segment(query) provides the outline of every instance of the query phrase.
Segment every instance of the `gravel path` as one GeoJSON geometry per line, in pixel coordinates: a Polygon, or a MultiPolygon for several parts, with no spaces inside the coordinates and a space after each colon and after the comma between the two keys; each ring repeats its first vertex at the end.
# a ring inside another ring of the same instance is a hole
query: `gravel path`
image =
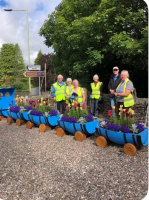
{"type": "Polygon", "coordinates": [[[148,147],[143,147],[137,151],[136,155],[132,157],[124,154],[122,146],[117,145],[110,143],[109,146],[103,149],[99,148],[95,143],[96,137],[94,135],[80,143],[74,140],[74,137],[70,135],[66,135],[61,138],[56,135],[54,130],[48,131],[44,133],[40,133],[38,128],[34,128],[29,131],[24,124],[20,128],[15,124],[8,125],[4,119],[0,123],[0,197],[4,200],[62,200],[115,200],[119,199],[126,200],[140,200],[147,195],[148,187],[148,147]]]}

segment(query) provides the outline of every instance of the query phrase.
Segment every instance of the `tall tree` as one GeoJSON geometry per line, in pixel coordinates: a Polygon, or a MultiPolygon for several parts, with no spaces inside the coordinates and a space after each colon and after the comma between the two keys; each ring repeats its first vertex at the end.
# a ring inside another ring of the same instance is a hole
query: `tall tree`
{"type": "Polygon", "coordinates": [[[0,85],[5,86],[10,86],[11,82],[11,81],[18,80],[18,79],[23,77],[23,73],[25,70],[25,66],[23,58],[22,53],[18,44],[3,44],[1,49],[0,56],[0,75],[1,73],[0,85]]]}
{"type": "MultiPolygon", "coordinates": [[[[46,78],[47,82],[46,85],[46,89],[49,90],[51,86],[56,79],[56,76],[53,65],[51,63],[52,55],[48,53],[49,54],[42,54],[41,50],[39,50],[39,51],[36,58],[34,62],[35,65],[41,65],[41,70],[44,71],[45,69],[45,63],[46,65],[46,78]]],[[[38,80],[35,76],[35,78],[33,78],[33,82],[36,87],[39,83],[39,78],[38,80]]],[[[41,83],[42,90],[43,89],[45,89],[45,78],[42,78],[41,83]]]]}
{"type": "Polygon", "coordinates": [[[96,73],[98,73],[104,83],[104,90],[107,91],[107,83],[110,77],[112,71],[111,70],[114,65],[118,65],[122,69],[128,69],[131,75],[132,80],[137,87],[138,93],[141,97],[147,95],[147,85],[143,86],[139,85],[137,80],[142,72],[145,81],[147,84],[147,56],[148,20],[147,22],[148,9],[146,3],[142,0],[112,0],[101,0],[103,1],[95,0],[62,0],[61,4],[55,10],[44,23],[40,30],[39,34],[45,37],[45,43],[48,47],[52,46],[54,50],[54,55],[52,61],[57,72],[62,73],[66,76],[70,75],[73,77],[77,77],[82,83],[86,82],[87,88],[92,80],[92,76],[96,73]],[[84,75],[82,78],[82,72],[84,75]]]}

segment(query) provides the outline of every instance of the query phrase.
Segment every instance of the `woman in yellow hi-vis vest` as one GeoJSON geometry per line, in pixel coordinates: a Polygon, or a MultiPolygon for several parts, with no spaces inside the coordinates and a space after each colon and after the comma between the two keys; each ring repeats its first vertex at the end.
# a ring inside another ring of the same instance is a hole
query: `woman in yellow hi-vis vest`
{"type": "Polygon", "coordinates": [[[52,98],[53,96],[54,102],[55,100],[57,105],[57,109],[60,113],[60,107],[62,107],[62,113],[64,112],[65,108],[65,107],[64,103],[66,98],[65,97],[65,88],[66,86],[64,82],[63,81],[63,77],[62,75],[58,75],[57,80],[58,78],[57,82],[56,82],[52,85],[51,94],[52,98]]]}
{"type": "Polygon", "coordinates": [[[67,85],[65,91],[66,100],[66,104],[69,104],[70,97],[72,92],[74,88],[74,86],[72,84],[72,79],[71,78],[67,78],[66,83],[67,81],[67,85]]]}
{"type": "Polygon", "coordinates": [[[74,88],[71,93],[72,96],[72,93],[74,97],[75,95],[75,99],[73,100],[77,101],[78,104],[79,102],[82,107],[83,103],[85,103],[85,93],[83,89],[84,88],[79,87],[79,83],[78,80],[74,79],[76,80],[73,80],[73,84],[74,88]]]}
{"type": "Polygon", "coordinates": [[[134,105],[134,99],[132,93],[134,89],[133,83],[127,78],[129,78],[129,74],[127,70],[123,70],[121,73],[121,80],[122,80],[121,82],[116,89],[116,93],[115,91],[114,93],[117,98],[118,107],[120,107],[120,105],[123,105],[123,108],[128,108],[134,105]]]}
{"type": "Polygon", "coordinates": [[[93,76],[93,78],[94,82],[90,84],[92,85],[91,86],[92,92],[90,96],[91,100],[91,114],[96,117],[98,117],[98,103],[100,98],[101,100],[102,96],[102,87],[103,83],[99,81],[99,77],[97,74],[93,76]]]}

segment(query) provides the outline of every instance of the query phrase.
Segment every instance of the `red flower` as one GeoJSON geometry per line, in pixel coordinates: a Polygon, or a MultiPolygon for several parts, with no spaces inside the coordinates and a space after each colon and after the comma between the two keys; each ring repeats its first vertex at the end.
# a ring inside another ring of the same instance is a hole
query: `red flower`
{"type": "Polygon", "coordinates": [[[83,102],[82,108],[85,109],[86,108],[86,104],[84,103],[83,102]]]}
{"type": "Polygon", "coordinates": [[[67,102],[63,102],[64,106],[66,103],[67,102]]]}
{"type": "Polygon", "coordinates": [[[68,104],[67,107],[68,108],[69,108],[68,104]]]}
{"type": "Polygon", "coordinates": [[[35,107],[37,105],[34,104],[33,106],[35,107]]]}
{"type": "Polygon", "coordinates": [[[47,107],[48,103],[47,101],[45,105],[46,105],[47,107]]]}
{"type": "Polygon", "coordinates": [[[112,111],[110,109],[108,112],[108,116],[111,116],[112,115],[112,111]]]}
{"type": "Polygon", "coordinates": [[[49,98],[46,98],[46,100],[47,102],[49,98]]]}
{"type": "Polygon", "coordinates": [[[132,110],[135,110],[135,108],[132,108],[132,110]]]}
{"type": "Polygon", "coordinates": [[[28,102],[28,99],[26,99],[26,102],[28,102]]]}
{"type": "Polygon", "coordinates": [[[130,109],[126,109],[125,112],[127,113],[129,110],[130,109]]]}
{"type": "Polygon", "coordinates": [[[118,107],[118,106],[117,102],[115,106],[118,107]]]}
{"type": "Polygon", "coordinates": [[[112,110],[112,106],[110,109],[112,110]]]}
{"type": "Polygon", "coordinates": [[[77,105],[77,103],[74,103],[74,107],[78,106],[77,105]]]}
{"type": "Polygon", "coordinates": [[[131,118],[135,117],[133,116],[135,115],[130,115],[131,118]]]}
{"type": "Polygon", "coordinates": [[[117,112],[115,108],[115,114],[117,112]]]}
{"type": "Polygon", "coordinates": [[[36,100],[35,103],[36,104],[39,102],[36,100]]]}
{"type": "Polygon", "coordinates": [[[20,102],[20,99],[17,101],[20,102]]]}
{"type": "Polygon", "coordinates": [[[77,106],[80,107],[80,103],[78,103],[77,106]]]}
{"type": "Polygon", "coordinates": [[[130,116],[129,115],[129,113],[126,113],[126,117],[130,116]]]}
{"type": "Polygon", "coordinates": [[[39,103],[41,103],[41,100],[39,100],[39,103]]]}

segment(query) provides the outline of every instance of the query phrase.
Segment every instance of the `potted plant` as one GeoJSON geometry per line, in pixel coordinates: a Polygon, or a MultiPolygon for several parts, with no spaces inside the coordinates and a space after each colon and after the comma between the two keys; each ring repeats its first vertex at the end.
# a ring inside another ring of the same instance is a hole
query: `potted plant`
{"type": "Polygon", "coordinates": [[[45,102],[42,97],[41,100],[29,102],[32,104],[33,108],[33,109],[29,111],[28,115],[29,119],[29,122],[27,122],[27,128],[31,128],[35,125],[39,126],[40,133],[41,132],[43,132],[47,130],[47,129],[51,129],[51,127],[53,127],[57,126],[58,122],[58,121],[60,118],[60,114],[57,110],[53,109],[52,108],[49,102],[49,101],[48,97],[45,102]]]}
{"type": "Polygon", "coordinates": [[[98,121],[93,116],[88,114],[85,103],[81,106],[81,104],[76,102],[72,101],[66,108],[64,115],[63,114],[58,122],[58,123],[61,128],[56,129],[56,133],[57,135],[62,137],[66,131],[67,132],[68,132],[74,135],[75,135],[75,139],[78,141],[82,141],[85,137],[94,133],[95,132],[95,128],[98,124],[98,121]]]}
{"type": "Polygon", "coordinates": [[[9,117],[8,116],[7,121],[9,124],[14,120],[16,120],[16,123],[19,127],[23,122],[24,124],[26,119],[24,119],[23,114],[23,113],[27,113],[28,111],[32,109],[32,106],[29,104],[28,99],[27,100],[26,98],[24,102],[24,97],[23,96],[19,97],[18,94],[15,101],[11,101],[11,103],[9,103],[8,113],[9,117]]]}
{"type": "Polygon", "coordinates": [[[117,107],[113,106],[108,112],[109,118],[109,120],[104,119],[96,129],[99,135],[99,136],[96,140],[97,145],[100,147],[106,147],[107,143],[107,139],[115,143],[119,144],[124,145],[124,152],[128,155],[135,155],[136,151],[136,146],[146,146],[148,143],[148,128],[142,123],[138,123],[135,119],[135,108],[124,109],[121,105],[118,111],[117,107]],[[112,110],[114,110],[115,115],[112,118],[112,110]]]}

